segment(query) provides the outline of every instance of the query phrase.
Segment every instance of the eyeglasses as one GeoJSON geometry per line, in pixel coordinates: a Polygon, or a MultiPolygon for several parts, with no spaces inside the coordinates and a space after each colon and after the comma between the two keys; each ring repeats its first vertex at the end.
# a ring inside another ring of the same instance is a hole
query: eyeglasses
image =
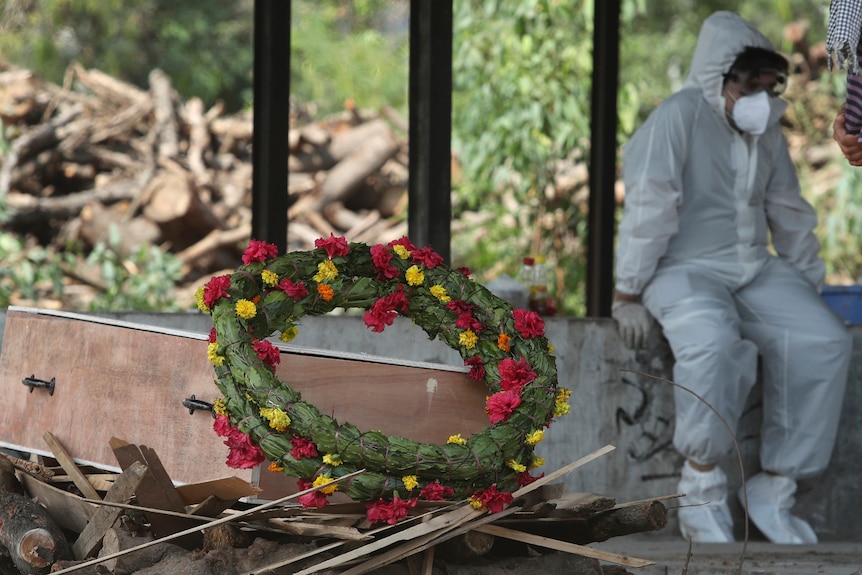
{"type": "Polygon", "coordinates": [[[753,72],[743,71],[736,72],[732,71],[726,75],[726,79],[738,83],[739,87],[739,91],[742,96],[747,96],[755,94],[762,91],[766,91],[769,96],[777,97],[785,92],[787,85],[787,78],[785,73],[777,70],[758,70],[753,72]]]}

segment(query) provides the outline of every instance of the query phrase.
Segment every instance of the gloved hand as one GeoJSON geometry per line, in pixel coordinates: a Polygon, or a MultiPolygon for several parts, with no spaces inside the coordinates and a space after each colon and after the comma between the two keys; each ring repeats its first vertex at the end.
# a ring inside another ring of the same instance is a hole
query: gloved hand
{"type": "Polygon", "coordinates": [[[615,301],[612,305],[612,317],[617,321],[619,333],[625,345],[631,349],[637,349],[643,347],[646,342],[647,335],[652,327],[653,318],[646,308],[640,302],[628,301],[615,301]]]}

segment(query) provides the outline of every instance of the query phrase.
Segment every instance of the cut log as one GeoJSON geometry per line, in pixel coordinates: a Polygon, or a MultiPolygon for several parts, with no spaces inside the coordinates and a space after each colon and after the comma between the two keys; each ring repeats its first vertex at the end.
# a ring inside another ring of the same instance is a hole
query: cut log
{"type": "Polygon", "coordinates": [[[14,564],[23,575],[41,575],[49,572],[55,562],[65,559],[72,559],[72,551],[61,530],[52,520],[45,509],[25,496],[17,493],[0,492],[0,543],[7,549],[14,564]]]}
{"type": "Polygon", "coordinates": [[[221,227],[221,223],[211,210],[201,199],[190,175],[179,168],[160,171],[152,180],[144,194],[146,198],[143,212],[146,217],[158,224],[162,231],[164,240],[171,242],[173,248],[178,251],[186,248],[213,230],[221,227]]]}
{"type": "Polygon", "coordinates": [[[331,169],[321,187],[321,193],[316,211],[332,201],[339,201],[346,202],[365,180],[380,169],[398,150],[398,143],[390,130],[365,142],[363,146],[357,149],[331,169]]]}
{"type": "Polygon", "coordinates": [[[157,135],[158,151],[158,157],[171,158],[176,157],[179,153],[179,140],[176,117],[173,102],[173,93],[169,77],[162,71],[154,68],[149,75],[149,81],[154,102],[155,125],[153,127],[157,135]]]}

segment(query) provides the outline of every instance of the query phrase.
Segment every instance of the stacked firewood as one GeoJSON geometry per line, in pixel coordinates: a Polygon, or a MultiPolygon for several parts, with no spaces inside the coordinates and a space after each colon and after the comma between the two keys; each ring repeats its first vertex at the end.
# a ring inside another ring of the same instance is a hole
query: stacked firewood
{"type": "MultiPolygon", "coordinates": [[[[219,104],[207,109],[198,97],[183,101],[162,71],[152,70],[147,91],[97,71],[72,64],[62,86],[54,85],[23,69],[0,69],[0,113],[6,137],[0,140],[0,204],[5,203],[10,216],[2,227],[43,245],[61,249],[72,242],[87,249],[116,237],[120,253],[131,253],[146,245],[157,245],[179,256],[189,283],[217,271],[235,267],[251,235],[252,140],[254,120],[250,111],[227,115],[219,104]]],[[[288,226],[289,249],[311,249],[314,239],[334,234],[369,243],[394,239],[406,233],[405,213],[407,177],[406,122],[390,109],[368,113],[348,104],[342,114],[316,122],[304,108],[285,102],[284,113],[290,114],[289,147],[288,226]]]]}

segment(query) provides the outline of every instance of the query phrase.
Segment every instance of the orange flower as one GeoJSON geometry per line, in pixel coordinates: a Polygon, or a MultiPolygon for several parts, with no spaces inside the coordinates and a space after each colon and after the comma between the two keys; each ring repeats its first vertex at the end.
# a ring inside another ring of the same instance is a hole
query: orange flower
{"type": "Polygon", "coordinates": [[[276,462],[272,461],[269,465],[268,467],[268,471],[275,473],[279,473],[284,471],[284,468],[278,465],[276,462]]]}
{"type": "Polygon", "coordinates": [[[251,301],[255,304],[255,305],[259,303],[261,299],[261,296],[258,294],[253,297],[251,301]]]}
{"type": "Polygon", "coordinates": [[[499,349],[505,352],[510,352],[510,347],[509,342],[511,337],[504,333],[500,333],[498,337],[497,345],[499,349]]]}
{"type": "Polygon", "coordinates": [[[332,287],[327,284],[317,284],[317,291],[318,293],[324,301],[328,302],[332,300],[334,296],[334,291],[332,287]]]}

